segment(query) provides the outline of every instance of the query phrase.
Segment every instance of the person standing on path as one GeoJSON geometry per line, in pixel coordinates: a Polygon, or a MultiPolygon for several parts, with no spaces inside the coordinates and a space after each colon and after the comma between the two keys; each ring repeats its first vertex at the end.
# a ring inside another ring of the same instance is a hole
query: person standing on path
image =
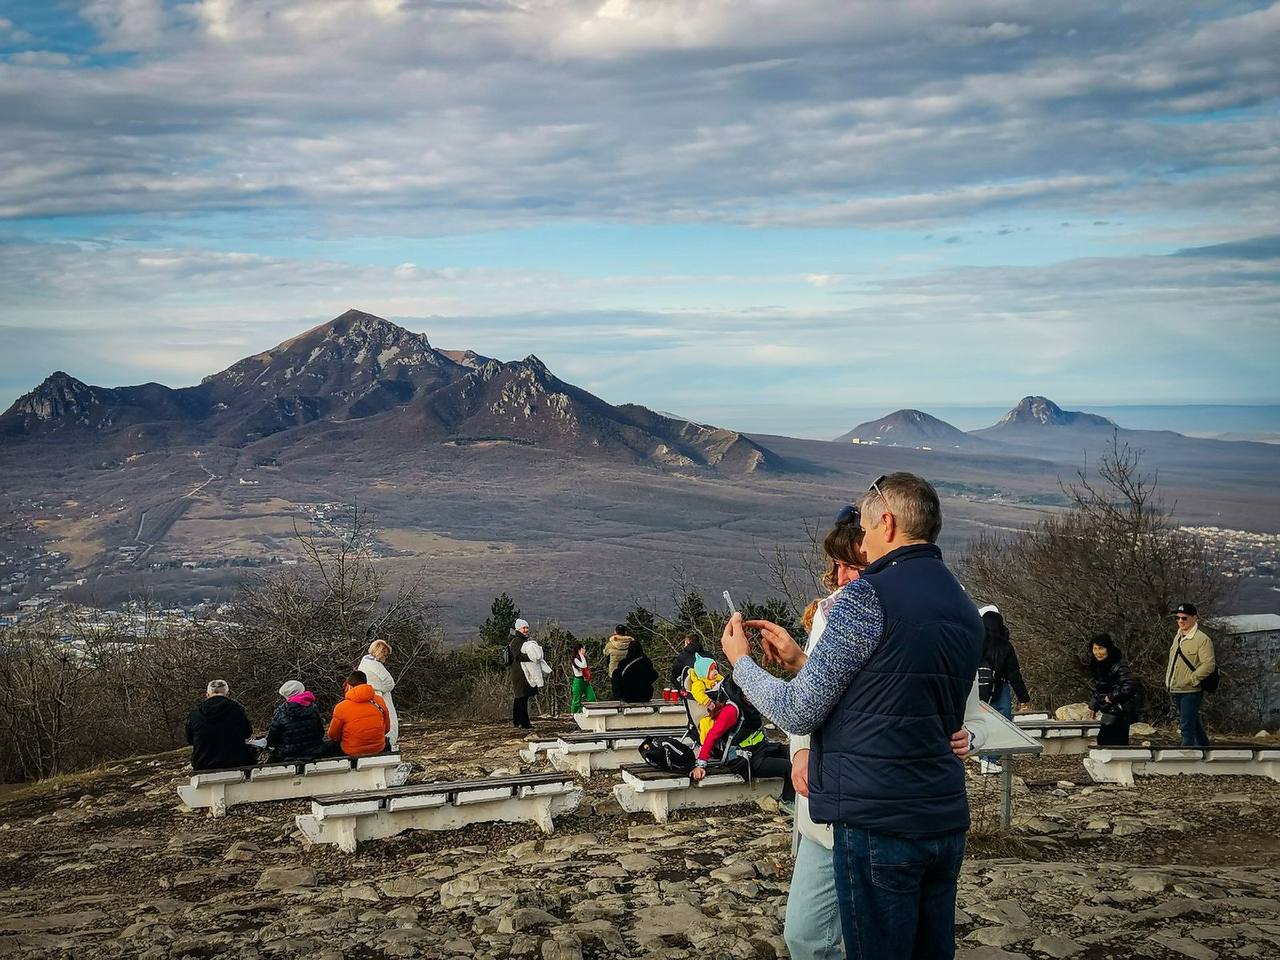
{"type": "Polygon", "coordinates": [[[1091,717],[1102,719],[1097,738],[1097,746],[1128,746],[1130,726],[1137,719],[1141,687],[1138,680],[1134,678],[1120,650],[1107,632],[1093,636],[1089,645],[1089,667],[1094,686],[1094,692],[1090,704],[1091,717]]]}
{"type": "Polygon", "coordinates": [[[587,660],[586,647],[585,643],[579,642],[575,646],[571,662],[573,673],[570,708],[571,715],[579,712],[582,703],[590,703],[597,702],[597,696],[591,681],[591,670],[587,660]]]}
{"type": "Polygon", "coordinates": [[[528,622],[518,618],[513,626],[508,644],[508,662],[513,695],[512,720],[514,728],[533,729],[529,718],[528,705],[529,698],[535,694],[537,689],[529,683],[524,667],[531,662],[530,657],[523,651],[523,645],[528,641],[530,629],[528,622]]]}
{"type": "Polygon", "coordinates": [[[366,654],[356,666],[356,669],[364,673],[375,692],[382,700],[386,708],[390,724],[388,738],[392,750],[397,749],[399,728],[398,715],[392,696],[395,681],[385,665],[392,651],[391,647],[386,641],[378,639],[371,643],[366,654]]]}
{"type": "Polygon", "coordinates": [[[1204,692],[1203,681],[1216,671],[1216,661],[1213,641],[1198,625],[1197,607],[1191,603],[1181,603],[1174,612],[1178,627],[1171,645],[1166,676],[1166,684],[1178,713],[1181,745],[1186,746],[1210,746],[1210,741],[1201,719],[1201,711],[1204,692]]]}
{"type": "Polygon", "coordinates": [[[876,479],[860,504],[867,568],[842,590],[829,610],[822,638],[808,658],[782,628],[760,620],[748,624],[761,631],[769,657],[799,671],[790,683],[775,678],[752,660],[742,616],[730,617],[721,645],[746,696],[780,727],[794,734],[812,733],[807,784],[812,820],[833,825],[835,882],[847,955],[900,960],[955,957],[955,896],[970,821],[963,763],[952,750],[953,732],[960,730],[981,657],[984,632],[976,607],[944,563],[936,542],[942,523],[940,501],[933,486],[915,474],[897,473],[876,479]]]}
{"type": "MultiPolygon", "coordinates": [[[[979,670],[979,697],[1007,719],[1012,720],[1013,712],[1012,698],[1016,693],[1020,710],[1030,706],[1029,692],[1021,674],[1019,661],[1002,614],[993,604],[979,608],[985,631],[982,661],[979,670]]],[[[998,774],[1004,771],[998,754],[988,754],[980,757],[980,771],[985,774],[998,774]]]]}

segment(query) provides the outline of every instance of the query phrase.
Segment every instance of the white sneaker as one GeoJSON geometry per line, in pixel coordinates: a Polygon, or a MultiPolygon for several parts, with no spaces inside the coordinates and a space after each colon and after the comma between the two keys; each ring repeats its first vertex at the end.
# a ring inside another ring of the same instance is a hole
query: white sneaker
{"type": "Polygon", "coordinates": [[[1004,771],[1001,763],[985,760],[980,760],[980,772],[983,774],[1000,774],[1004,771]]]}

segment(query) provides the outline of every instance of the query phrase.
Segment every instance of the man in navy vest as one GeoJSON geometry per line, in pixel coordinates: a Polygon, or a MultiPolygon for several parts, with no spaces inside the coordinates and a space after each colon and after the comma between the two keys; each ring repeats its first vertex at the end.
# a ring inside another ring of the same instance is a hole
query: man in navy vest
{"type": "Polygon", "coordinates": [[[950,959],[955,953],[954,910],[969,818],[963,762],[952,752],[951,734],[962,727],[966,701],[980,662],[984,631],[975,605],[943,562],[936,542],[942,523],[939,497],[930,483],[910,473],[897,473],[876,480],[860,503],[868,565],[860,578],[845,586],[830,611],[822,641],[808,659],[784,630],[763,620],[744,623],[736,613],[726,628],[721,645],[733,667],[735,681],[760,711],[789,733],[812,734],[808,784],[811,818],[834,825],[836,886],[846,950],[850,957],[950,959]],[[752,660],[744,626],[761,630],[766,654],[797,673],[790,683],[775,678],[752,660]]]}

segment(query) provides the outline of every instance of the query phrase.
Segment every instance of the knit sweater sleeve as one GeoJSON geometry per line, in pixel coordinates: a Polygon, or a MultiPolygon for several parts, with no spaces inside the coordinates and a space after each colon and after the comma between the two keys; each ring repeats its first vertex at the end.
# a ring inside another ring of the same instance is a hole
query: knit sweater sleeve
{"type": "Polygon", "coordinates": [[[859,578],[846,586],[831,609],[821,643],[817,645],[803,667],[789,683],[774,677],[748,657],[739,658],[734,669],[734,680],[759,711],[788,733],[807,734],[821,726],[848,686],[854,674],[863,667],[879,645],[884,629],[884,611],[875,590],[868,581],[859,578]]]}

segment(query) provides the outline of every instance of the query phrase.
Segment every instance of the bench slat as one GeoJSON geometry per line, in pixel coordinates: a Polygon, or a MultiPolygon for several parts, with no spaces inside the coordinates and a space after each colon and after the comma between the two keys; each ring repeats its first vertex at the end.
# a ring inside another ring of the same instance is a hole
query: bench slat
{"type": "Polygon", "coordinates": [[[628,729],[622,728],[599,732],[581,731],[562,734],[553,743],[563,742],[569,744],[587,742],[610,742],[618,740],[641,740],[652,737],[677,737],[685,733],[687,728],[683,726],[674,726],[670,727],[658,727],[647,729],[628,729]]]}
{"type": "Polygon", "coordinates": [[[370,791],[327,797],[316,798],[315,803],[322,805],[347,802],[354,799],[385,798],[439,794],[444,795],[488,788],[504,788],[510,791],[517,787],[551,783],[573,782],[572,775],[556,772],[550,772],[509,777],[480,779],[439,783],[425,783],[411,784],[374,791],[370,791]]]}

